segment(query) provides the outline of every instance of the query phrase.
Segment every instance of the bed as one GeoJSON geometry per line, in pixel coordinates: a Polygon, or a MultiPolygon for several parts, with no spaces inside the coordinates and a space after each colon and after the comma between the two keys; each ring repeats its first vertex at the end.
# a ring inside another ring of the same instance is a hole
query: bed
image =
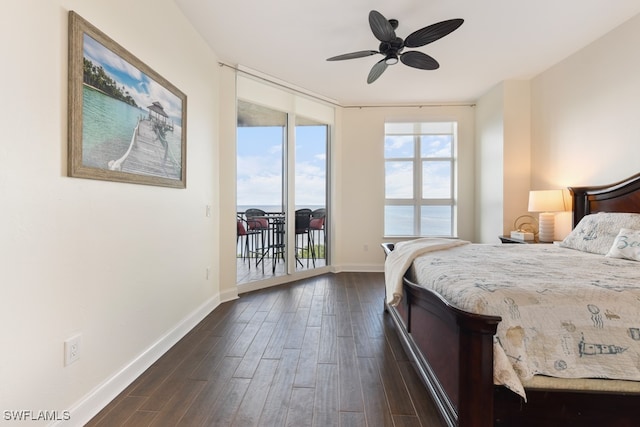
{"type": "MultiPolygon", "coordinates": [[[[499,351],[507,338],[496,333],[511,317],[520,316],[517,305],[499,315],[454,303],[445,297],[441,288],[418,285],[417,270],[426,270],[419,262],[436,264],[428,258],[450,251],[467,251],[479,245],[456,242],[451,249],[449,242],[433,239],[418,258],[396,263],[394,274],[388,264],[396,245],[389,243],[382,244],[386,254],[385,275],[387,280],[395,275],[400,277],[399,295],[392,295],[393,285],[387,284],[385,309],[392,320],[407,354],[415,363],[416,371],[432,396],[444,423],[449,426],[591,426],[637,426],[640,416],[640,296],[632,292],[640,292],[640,274],[635,277],[634,266],[640,272],[640,263],[629,259],[640,259],[640,246],[631,245],[620,254],[612,243],[628,243],[622,233],[600,239],[599,246],[614,246],[604,254],[594,249],[594,221],[613,216],[631,218],[631,225],[624,223],[622,227],[628,234],[640,228],[637,215],[624,215],[615,213],[640,213],[640,174],[611,185],[569,188],[573,204],[573,230],[561,248],[554,245],[489,245],[493,251],[525,251],[525,268],[530,269],[539,252],[562,251],[592,258],[582,270],[591,279],[593,289],[600,288],[606,272],[603,267],[596,266],[596,261],[602,258],[609,267],[624,264],[627,272],[606,273],[606,277],[621,276],[631,295],[619,304],[637,304],[637,308],[616,308],[625,312],[626,316],[589,303],[587,321],[593,322],[591,330],[618,323],[621,316],[634,325],[624,325],[627,331],[624,343],[586,338],[574,338],[573,352],[580,363],[594,353],[616,361],[609,368],[622,366],[628,378],[620,378],[608,371],[603,374],[583,374],[586,378],[558,378],[533,362],[535,369],[518,378],[522,391],[508,381],[498,381],[497,366],[503,363],[506,352],[499,351]],[[616,356],[625,357],[624,363],[618,362],[616,356]]],[[[565,362],[557,359],[551,370],[570,370],[565,362]]],[[[445,262],[438,280],[444,280],[448,267],[445,262]]],[[[562,325],[565,329],[576,328],[570,319],[562,325]]],[[[493,285],[489,282],[476,287],[489,288],[493,285]]],[[[481,303],[469,303],[484,307],[484,298],[480,296],[481,303]]],[[[565,273],[563,279],[581,274],[565,273]]],[[[518,274],[512,276],[526,284],[518,274]]],[[[465,264],[473,264],[468,255],[465,264]]],[[[508,354],[507,359],[512,360],[514,354],[508,354]]]]}

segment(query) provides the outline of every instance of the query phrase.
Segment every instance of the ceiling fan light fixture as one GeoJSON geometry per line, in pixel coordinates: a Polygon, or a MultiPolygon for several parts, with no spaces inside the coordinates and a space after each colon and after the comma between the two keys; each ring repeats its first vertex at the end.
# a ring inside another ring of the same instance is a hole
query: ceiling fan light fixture
{"type": "Polygon", "coordinates": [[[398,63],[399,61],[397,54],[393,53],[388,53],[385,59],[385,63],[388,65],[393,65],[398,63]]]}

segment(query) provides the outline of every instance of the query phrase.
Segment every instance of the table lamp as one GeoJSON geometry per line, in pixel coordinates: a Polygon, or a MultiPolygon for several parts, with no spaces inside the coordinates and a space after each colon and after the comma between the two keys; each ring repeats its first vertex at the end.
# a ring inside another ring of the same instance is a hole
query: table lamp
{"type": "Polygon", "coordinates": [[[536,191],[530,191],[529,196],[528,212],[539,212],[539,242],[553,242],[554,238],[554,230],[555,216],[554,212],[563,211],[566,209],[564,207],[563,190],[540,190],[536,191]]]}

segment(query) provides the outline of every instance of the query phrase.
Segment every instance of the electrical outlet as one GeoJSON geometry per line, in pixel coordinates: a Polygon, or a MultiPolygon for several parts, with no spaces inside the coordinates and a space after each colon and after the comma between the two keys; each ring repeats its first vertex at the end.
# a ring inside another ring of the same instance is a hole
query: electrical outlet
{"type": "Polygon", "coordinates": [[[65,357],[64,361],[65,367],[76,361],[80,358],[80,351],[81,335],[76,335],[71,337],[64,342],[64,351],[65,357]]]}

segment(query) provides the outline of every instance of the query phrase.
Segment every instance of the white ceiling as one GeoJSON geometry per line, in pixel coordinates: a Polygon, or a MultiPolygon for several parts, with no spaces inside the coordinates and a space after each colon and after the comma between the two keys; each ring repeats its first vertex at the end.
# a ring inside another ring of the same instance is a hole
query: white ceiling
{"type": "Polygon", "coordinates": [[[310,2],[303,0],[174,0],[222,62],[228,65],[245,67],[338,102],[342,105],[393,105],[462,102],[473,101],[499,82],[512,79],[529,79],[592,42],[640,12],[640,0],[396,0],[323,0],[310,2]],[[403,39],[415,30],[446,19],[463,18],[465,23],[451,34],[426,46],[415,49],[433,56],[440,64],[440,69],[432,71],[418,70],[399,63],[389,67],[379,79],[370,85],[365,82],[369,71],[382,56],[378,55],[343,61],[327,62],[326,58],[345,53],[363,50],[377,50],[379,42],[374,38],[367,21],[370,9],[375,9],[387,18],[400,20],[395,34],[403,39]]]}

